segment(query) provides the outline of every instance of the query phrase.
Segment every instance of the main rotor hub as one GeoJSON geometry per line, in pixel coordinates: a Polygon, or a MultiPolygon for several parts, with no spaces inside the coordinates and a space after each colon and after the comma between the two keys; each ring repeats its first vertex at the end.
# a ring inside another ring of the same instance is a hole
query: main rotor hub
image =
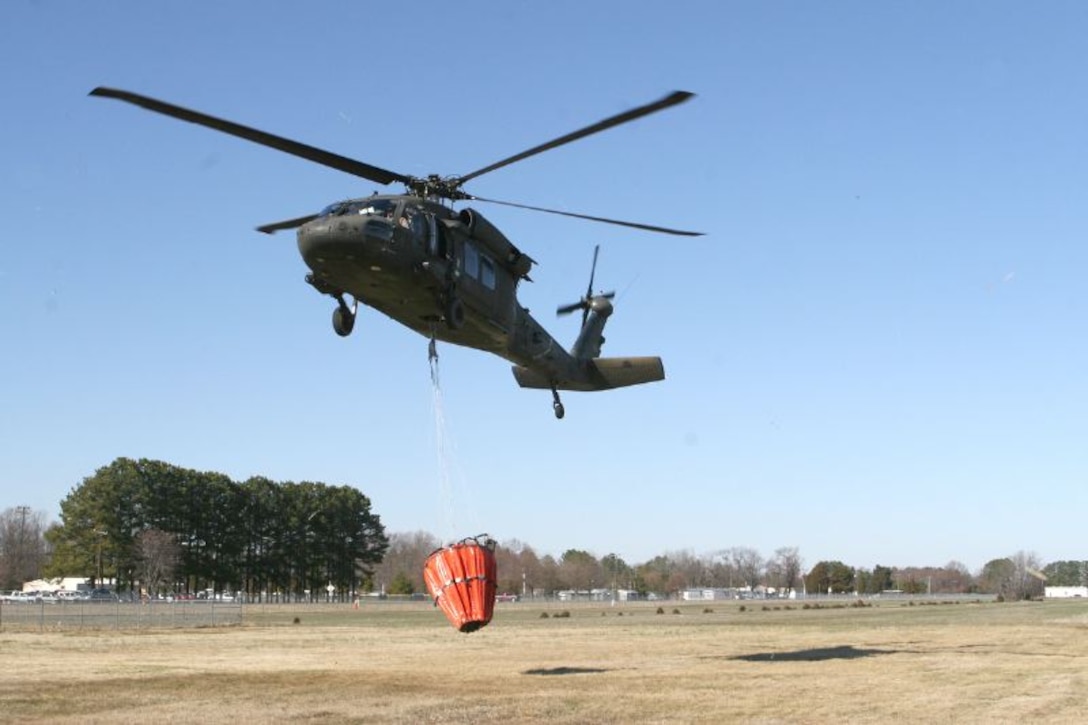
{"type": "Polygon", "coordinates": [[[421,198],[429,199],[436,198],[447,199],[453,201],[471,199],[472,197],[461,190],[462,178],[457,176],[442,177],[436,174],[431,174],[424,178],[416,177],[410,177],[406,180],[405,185],[410,193],[421,198]]]}

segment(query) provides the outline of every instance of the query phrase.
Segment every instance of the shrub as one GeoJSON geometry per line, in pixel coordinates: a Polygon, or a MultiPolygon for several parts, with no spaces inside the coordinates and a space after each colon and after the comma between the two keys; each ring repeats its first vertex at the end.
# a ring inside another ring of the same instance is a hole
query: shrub
{"type": "Polygon", "coordinates": [[[549,614],[546,612],[541,612],[540,617],[538,618],[545,619],[549,618],[549,614]]]}
{"type": "Polygon", "coordinates": [[[671,612],[675,615],[677,615],[681,614],[680,610],[678,608],[674,608],[671,612]]]}
{"type": "Polygon", "coordinates": [[[740,605],[739,607],[739,611],[741,612],[745,612],[747,609],[746,605],[740,605]]]}
{"type": "Polygon", "coordinates": [[[656,614],[661,615],[665,614],[663,607],[659,606],[656,611],[656,614]]]}

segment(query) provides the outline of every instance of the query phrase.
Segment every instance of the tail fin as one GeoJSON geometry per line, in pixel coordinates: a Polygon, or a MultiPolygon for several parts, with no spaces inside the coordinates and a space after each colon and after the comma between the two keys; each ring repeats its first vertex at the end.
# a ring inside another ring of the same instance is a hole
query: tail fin
{"type": "Polygon", "coordinates": [[[661,357],[615,357],[613,358],[597,358],[586,361],[585,375],[571,379],[562,379],[553,382],[543,373],[521,366],[513,366],[513,373],[519,385],[524,388],[550,389],[554,386],[556,390],[591,391],[604,390],[663,380],[665,376],[661,357]]]}

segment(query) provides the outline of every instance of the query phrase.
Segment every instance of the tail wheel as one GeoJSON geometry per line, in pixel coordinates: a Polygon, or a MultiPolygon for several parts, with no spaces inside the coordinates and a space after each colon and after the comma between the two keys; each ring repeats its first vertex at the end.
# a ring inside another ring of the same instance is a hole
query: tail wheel
{"type": "Polygon", "coordinates": [[[554,386],[551,390],[553,397],[553,409],[556,418],[562,420],[565,414],[565,409],[560,399],[557,389],[554,386]]]}

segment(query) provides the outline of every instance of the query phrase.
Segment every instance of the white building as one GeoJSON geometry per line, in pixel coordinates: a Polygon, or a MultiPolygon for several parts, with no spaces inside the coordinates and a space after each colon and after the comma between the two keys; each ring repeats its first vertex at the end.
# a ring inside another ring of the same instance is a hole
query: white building
{"type": "Polygon", "coordinates": [[[22,591],[57,592],[63,591],[72,592],[89,590],[89,580],[84,577],[59,577],[48,579],[41,579],[25,582],[22,591]]]}
{"type": "Polygon", "coordinates": [[[1076,598],[1081,597],[1088,598],[1088,586],[1046,586],[1044,589],[1044,595],[1046,599],[1059,598],[1076,598]]]}
{"type": "Polygon", "coordinates": [[[722,588],[694,588],[681,591],[681,599],[684,601],[706,601],[736,599],[741,596],[740,591],[750,594],[747,589],[741,590],[722,588]]]}

